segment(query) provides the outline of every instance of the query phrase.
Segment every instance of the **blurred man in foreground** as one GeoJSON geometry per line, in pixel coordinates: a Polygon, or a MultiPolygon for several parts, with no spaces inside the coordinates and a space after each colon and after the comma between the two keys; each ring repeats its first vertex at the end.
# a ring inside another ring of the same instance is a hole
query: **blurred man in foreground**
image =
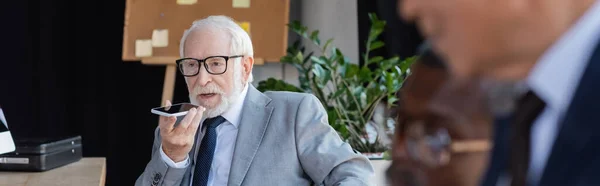
{"type": "Polygon", "coordinates": [[[592,0],[481,0],[399,0],[401,16],[408,20],[416,21],[424,35],[432,42],[433,46],[447,61],[454,77],[462,79],[484,78],[496,81],[524,83],[528,91],[519,100],[514,115],[505,122],[497,122],[495,141],[491,164],[483,184],[491,186],[500,184],[557,186],[570,185],[600,185],[598,174],[600,170],[600,118],[597,113],[600,109],[600,87],[596,85],[600,78],[600,48],[598,47],[600,35],[600,2],[592,0]]]}
{"type": "Polygon", "coordinates": [[[203,186],[248,185],[369,185],[369,179],[373,174],[373,168],[366,157],[354,152],[348,144],[343,142],[335,130],[329,126],[326,112],[318,99],[314,95],[285,92],[260,92],[251,85],[253,61],[253,48],[249,35],[230,18],[223,16],[211,16],[195,22],[185,33],[181,41],[181,59],[177,60],[178,68],[185,78],[191,102],[202,107],[197,110],[192,110],[176,125],[176,117],[161,117],[155,136],[151,159],[142,175],[138,178],[136,185],[142,186],[153,185],[203,186]]]}
{"type": "Polygon", "coordinates": [[[486,167],[489,151],[491,147],[490,137],[492,122],[492,118],[486,107],[483,95],[479,90],[477,83],[473,82],[458,83],[450,81],[448,72],[443,63],[430,51],[425,51],[411,68],[411,74],[406,80],[399,94],[399,110],[392,154],[393,162],[387,173],[389,182],[395,186],[477,186],[486,167]]]}

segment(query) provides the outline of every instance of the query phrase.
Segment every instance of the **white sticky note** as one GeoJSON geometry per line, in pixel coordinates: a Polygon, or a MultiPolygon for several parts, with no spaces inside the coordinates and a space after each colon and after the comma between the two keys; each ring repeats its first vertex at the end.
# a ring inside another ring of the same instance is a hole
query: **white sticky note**
{"type": "Polygon", "coordinates": [[[177,4],[180,5],[192,5],[197,3],[197,0],[177,0],[177,4]]]}
{"type": "Polygon", "coordinates": [[[138,57],[148,57],[152,56],[152,40],[148,40],[150,39],[146,40],[136,40],[135,51],[135,56],[138,57]]]}
{"type": "Polygon", "coordinates": [[[234,7],[232,8],[249,8],[250,6],[250,0],[232,0],[233,2],[232,6],[234,7]]]}
{"type": "Polygon", "coordinates": [[[152,40],[152,46],[155,47],[167,47],[168,45],[168,29],[155,29],[154,31],[153,29],[152,40]]]}

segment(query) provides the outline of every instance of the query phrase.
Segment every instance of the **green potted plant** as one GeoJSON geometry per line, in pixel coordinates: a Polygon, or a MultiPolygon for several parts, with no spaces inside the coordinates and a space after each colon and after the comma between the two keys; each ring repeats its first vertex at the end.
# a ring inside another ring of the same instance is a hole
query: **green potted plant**
{"type": "Polygon", "coordinates": [[[384,153],[389,147],[381,142],[382,133],[368,134],[367,130],[368,126],[377,128],[383,125],[374,123],[373,116],[378,105],[385,104],[388,108],[393,106],[397,100],[395,95],[402,85],[412,63],[416,57],[401,60],[398,56],[386,59],[381,56],[370,56],[370,52],[384,46],[383,42],[377,39],[385,27],[385,21],[379,20],[375,14],[369,14],[372,25],[369,36],[366,42],[366,51],[362,56],[364,63],[360,65],[351,62],[338,48],[331,46],[333,39],[329,39],[324,43],[320,41],[318,29],[309,33],[308,28],[295,21],[286,25],[293,31],[320,49],[319,51],[306,53],[304,47],[297,41],[287,49],[287,54],[280,59],[281,62],[292,65],[299,71],[299,88],[282,80],[272,78],[259,82],[257,88],[261,91],[288,91],[312,93],[320,100],[327,112],[329,123],[345,141],[349,143],[355,150],[373,158],[382,158],[384,153]]]}

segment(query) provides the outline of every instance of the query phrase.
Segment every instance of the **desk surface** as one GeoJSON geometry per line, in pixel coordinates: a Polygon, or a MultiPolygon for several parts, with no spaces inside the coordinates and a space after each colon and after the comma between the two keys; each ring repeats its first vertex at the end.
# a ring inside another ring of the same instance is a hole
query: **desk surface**
{"type": "Polygon", "coordinates": [[[105,182],[106,164],[105,158],[82,158],[80,161],[61,167],[44,172],[0,172],[0,186],[76,186],[103,186],[105,182]]]}

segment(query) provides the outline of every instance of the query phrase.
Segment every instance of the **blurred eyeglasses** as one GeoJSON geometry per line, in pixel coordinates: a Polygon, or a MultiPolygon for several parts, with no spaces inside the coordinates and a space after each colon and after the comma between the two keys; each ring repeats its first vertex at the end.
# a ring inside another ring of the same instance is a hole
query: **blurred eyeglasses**
{"type": "Polygon", "coordinates": [[[398,127],[400,127],[400,137],[404,144],[405,149],[410,159],[424,164],[429,167],[436,167],[446,165],[450,160],[452,154],[487,152],[491,147],[489,140],[453,140],[450,135],[447,128],[437,127],[442,125],[434,125],[429,123],[432,121],[420,120],[405,119],[403,120],[399,120],[398,127]]]}
{"type": "Polygon", "coordinates": [[[183,75],[187,77],[196,76],[199,72],[201,67],[200,64],[203,63],[206,70],[209,74],[218,75],[225,73],[227,69],[227,62],[229,59],[243,57],[243,55],[236,55],[234,56],[211,56],[204,59],[184,58],[176,60],[176,63],[180,71],[183,75]]]}

